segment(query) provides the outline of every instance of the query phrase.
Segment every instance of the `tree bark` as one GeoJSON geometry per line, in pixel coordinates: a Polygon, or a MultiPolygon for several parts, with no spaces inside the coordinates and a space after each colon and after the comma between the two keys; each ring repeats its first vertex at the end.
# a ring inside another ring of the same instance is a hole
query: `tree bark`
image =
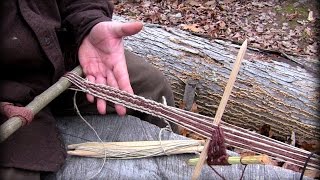
{"type": "MultiPolygon", "coordinates": [[[[270,125],[274,135],[284,138],[289,137],[294,130],[297,140],[319,140],[320,130],[319,90],[320,84],[317,78],[320,74],[317,68],[319,67],[319,60],[306,59],[299,57],[289,57],[289,59],[269,52],[263,52],[250,48],[247,51],[233,89],[222,118],[223,121],[248,129],[258,131],[261,126],[265,124],[270,125]]],[[[240,46],[223,40],[211,40],[190,34],[190,33],[172,28],[165,27],[161,27],[157,25],[145,25],[143,30],[136,35],[125,38],[125,47],[131,51],[142,56],[166,75],[172,86],[174,92],[177,105],[182,102],[185,87],[185,83],[189,78],[198,82],[195,100],[198,106],[199,113],[213,117],[220,101],[234,62],[240,46]]],[[[124,20],[117,17],[114,19],[122,21],[124,20]]]]}

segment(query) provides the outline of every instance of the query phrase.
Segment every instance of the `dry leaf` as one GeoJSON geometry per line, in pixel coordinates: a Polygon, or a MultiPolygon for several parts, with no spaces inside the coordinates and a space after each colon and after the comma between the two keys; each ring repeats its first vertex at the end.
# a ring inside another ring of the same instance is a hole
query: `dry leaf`
{"type": "Polygon", "coordinates": [[[262,33],[264,31],[263,26],[259,25],[261,26],[257,26],[256,30],[258,33],[262,33]]]}
{"type": "Polygon", "coordinates": [[[207,6],[215,6],[216,5],[216,1],[214,0],[213,1],[209,1],[204,4],[207,6]]]}
{"type": "Polygon", "coordinates": [[[299,172],[300,171],[300,167],[296,165],[291,164],[287,162],[285,162],[282,167],[286,169],[292,170],[296,172],[299,172]]]}
{"type": "Polygon", "coordinates": [[[312,36],[312,32],[310,27],[306,27],[304,30],[304,31],[308,36],[312,36]]]}
{"type": "Polygon", "coordinates": [[[315,19],[313,15],[313,11],[309,11],[308,17],[308,21],[314,21],[315,19]]]}
{"type": "Polygon", "coordinates": [[[291,21],[291,20],[295,19],[298,15],[298,14],[295,10],[295,12],[291,14],[287,14],[286,16],[287,20],[291,21]]]}
{"type": "Polygon", "coordinates": [[[259,134],[263,135],[267,137],[271,137],[272,135],[271,130],[271,126],[267,124],[264,124],[264,126],[263,124],[259,130],[259,134]]]}
{"type": "Polygon", "coordinates": [[[202,28],[198,28],[200,27],[196,24],[193,24],[189,25],[182,25],[182,29],[187,30],[189,30],[196,33],[203,31],[203,29],[202,28]]]}
{"type": "Polygon", "coordinates": [[[192,104],[192,106],[190,111],[195,113],[199,113],[198,106],[195,102],[192,104]]]}
{"type": "Polygon", "coordinates": [[[218,22],[219,28],[220,29],[225,29],[226,27],[226,23],[224,21],[220,21],[218,22]]]}
{"type": "Polygon", "coordinates": [[[304,175],[311,178],[318,179],[320,178],[320,171],[318,170],[312,170],[306,169],[304,175]]]}
{"type": "Polygon", "coordinates": [[[233,38],[237,38],[241,37],[241,35],[238,31],[233,37],[233,38]]]}
{"type": "Polygon", "coordinates": [[[188,1],[188,5],[189,4],[192,6],[200,6],[200,3],[197,1],[192,0],[188,1]]]}
{"type": "Polygon", "coordinates": [[[308,151],[315,152],[320,152],[320,142],[318,141],[312,140],[314,141],[304,141],[301,143],[296,143],[300,145],[300,148],[304,149],[308,151]]]}

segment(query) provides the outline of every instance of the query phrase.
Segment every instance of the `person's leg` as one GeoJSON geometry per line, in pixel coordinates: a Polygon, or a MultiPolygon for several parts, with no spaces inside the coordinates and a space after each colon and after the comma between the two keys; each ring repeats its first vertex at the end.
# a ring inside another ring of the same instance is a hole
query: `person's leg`
{"type": "MultiPolygon", "coordinates": [[[[61,168],[67,155],[65,146],[60,134],[56,126],[55,120],[48,108],[46,108],[36,114],[31,123],[22,127],[14,133],[7,139],[1,143],[0,150],[0,179],[19,179],[22,177],[27,176],[21,179],[40,179],[40,172],[54,172],[61,168]]],[[[1,121],[5,120],[2,116],[1,121]]]]}
{"type": "MultiPolygon", "coordinates": [[[[150,64],[148,63],[141,57],[128,51],[125,52],[126,57],[129,75],[131,84],[135,94],[141,96],[145,97],[145,98],[154,100],[154,101],[162,103],[162,96],[166,97],[167,105],[170,106],[175,106],[173,93],[169,83],[165,77],[162,72],[161,72],[150,64]]],[[[161,119],[145,114],[134,111],[130,111],[127,113],[138,117],[145,121],[147,121],[160,127],[165,127],[167,124],[161,119]]],[[[171,123],[172,128],[176,133],[177,127],[171,123]]]]}
{"type": "Polygon", "coordinates": [[[3,180],[40,180],[40,172],[34,171],[25,170],[16,168],[12,168],[0,167],[0,179],[3,180]]]}

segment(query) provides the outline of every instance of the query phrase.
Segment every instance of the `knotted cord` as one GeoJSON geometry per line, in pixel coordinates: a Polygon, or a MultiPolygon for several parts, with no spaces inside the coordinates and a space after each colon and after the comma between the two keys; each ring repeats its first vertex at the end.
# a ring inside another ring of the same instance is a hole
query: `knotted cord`
{"type": "MultiPolygon", "coordinates": [[[[209,117],[180,109],[175,107],[167,106],[157,102],[113,88],[105,85],[92,83],[88,81],[76,74],[70,72],[64,75],[75,87],[77,89],[94,96],[126,107],[161,118],[163,118],[169,121],[185,128],[206,138],[211,139],[211,134],[213,130],[218,128],[217,125],[212,124],[213,119],[209,117]]],[[[259,153],[268,155],[276,159],[289,162],[302,168],[310,153],[310,152],[275,140],[247,130],[238,127],[221,121],[220,125],[224,132],[227,145],[244,149],[248,149],[259,153]]],[[[315,155],[308,161],[309,169],[320,169],[320,160],[319,155],[315,155]]]]}

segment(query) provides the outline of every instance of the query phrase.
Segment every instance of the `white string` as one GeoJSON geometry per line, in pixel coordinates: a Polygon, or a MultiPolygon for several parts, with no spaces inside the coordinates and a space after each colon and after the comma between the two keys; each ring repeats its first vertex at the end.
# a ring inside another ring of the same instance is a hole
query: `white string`
{"type": "MultiPolygon", "coordinates": [[[[76,144],[71,148],[74,149],[74,153],[70,155],[73,155],[100,158],[104,157],[101,153],[102,148],[104,148],[106,149],[107,155],[107,159],[137,159],[149,157],[165,155],[160,147],[161,146],[154,145],[146,146],[142,146],[148,148],[138,149],[132,149],[132,147],[137,147],[137,145],[131,146],[130,145],[126,146],[125,144],[121,145],[113,144],[109,142],[108,148],[107,149],[105,143],[103,147],[96,146],[102,143],[93,142],[89,142],[87,143],[76,144]],[[83,151],[87,151],[91,152],[91,155],[89,155],[77,154],[77,150],[83,151]],[[125,148],[128,147],[127,149],[125,148]]],[[[183,149],[189,147],[201,146],[202,141],[192,140],[194,141],[186,140],[177,140],[180,142],[168,142],[162,146],[166,148],[167,155],[174,154],[175,151],[179,149],[183,149]]],[[[192,152],[187,152],[190,153],[194,153],[194,151],[192,152]]],[[[201,150],[198,147],[199,151],[201,150]]]]}
{"type": "MultiPolygon", "coordinates": [[[[107,157],[107,153],[116,155],[114,154],[120,153],[114,158],[107,158],[110,159],[134,159],[150,157],[154,156],[161,155],[161,152],[153,149],[147,150],[138,150],[122,152],[107,152],[108,151],[99,135],[92,125],[82,116],[77,106],[76,99],[77,89],[72,89],[76,91],[75,92],[73,99],[74,106],[79,117],[92,129],[102,145],[104,154],[103,156],[104,160],[103,163],[98,172],[93,175],[90,179],[91,179],[98,175],[102,170],[106,162],[107,157]],[[139,155],[137,155],[133,156],[135,152],[139,155]]],[[[173,151],[175,150],[183,147],[194,146],[194,143],[198,143],[195,145],[201,146],[201,143],[196,142],[192,143],[188,142],[178,144],[170,145],[165,145],[170,147],[169,148],[162,144],[162,140],[161,136],[163,130],[167,130],[171,132],[172,132],[170,124],[166,120],[167,125],[165,128],[161,128],[159,134],[159,138],[160,146],[162,150],[163,153],[168,156],[168,149],[169,151],[173,151]]],[[[91,150],[93,151],[99,149],[101,148],[91,147],[87,147],[83,148],[79,148],[77,149],[87,150],[91,150]]],[[[101,157],[98,153],[96,157],[101,157]]],[[[166,99],[163,96],[164,100],[166,99]]]]}
{"type": "MultiPolygon", "coordinates": [[[[104,144],[102,140],[95,129],[94,128],[81,114],[79,110],[76,102],[76,97],[77,91],[76,89],[74,95],[73,99],[73,103],[76,111],[80,118],[93,130],[96,136],[102,144],[104,146],[104,144]]],[[[88,179],[91,179],[98,175],[102,170],[106,162],[107,156],[106,148],[105,147],[103,148],[104,150],[104,154],[103,163],[99,169],[98,172],[97,172],[90,178],[88,179]]]]}
{"type": "MultiPolygon", "coordinates": [[[[171,132],[172,132],[172,128],[169,122],[164,118],[163,117],[164,122],[168,125],[164,128],[166,128],[171,132]]],[[[163,102],[162,103],[166,106],[167,106],[167,102],[165,96],[162,96],[162,100],[163,102]]]]}
{"type": "MultiPolygon", "coordinates": [[[[159,140],[161,149],[162,149],[164,154],[168,156],[168,155],[165,149],[162,144],[162,134],[163,130],[167,130],[171,132],[172,132],[172,129],[170,123],[165,119],[162,120],[168,125],[165,127],[160,129],[159,136],[159,140]]],[[[167,106],[167,102],[165,96],[162,96],[162,101],[163,101],[162,103],[166,106],[167,106]]]]}

